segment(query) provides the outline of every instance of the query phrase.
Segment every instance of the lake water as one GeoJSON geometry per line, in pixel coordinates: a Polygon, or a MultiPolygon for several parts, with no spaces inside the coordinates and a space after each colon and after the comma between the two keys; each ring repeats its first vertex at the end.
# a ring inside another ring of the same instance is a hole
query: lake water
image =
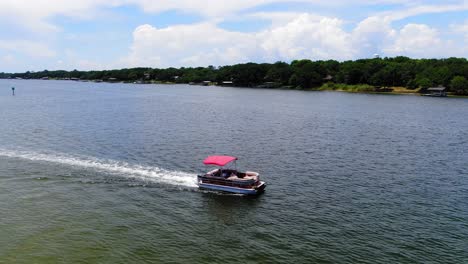
{"type": "Polygon", "coordinates": [[[311,92],[169,85],[106,84],[59,81],[0,80],[0,263],[342,263],[468,263],[468,99],[356,94],[332,92],[311,92]],[[238,168],[259,171],[268,185],[264,194],[255,198],[198,191],[196,187],[196,174],[205,171],[202,160],[210,154],[231,154],[239,157],[238,168]],[[11,95],[11,86],[16,86],[16,96],[11,95]]]}

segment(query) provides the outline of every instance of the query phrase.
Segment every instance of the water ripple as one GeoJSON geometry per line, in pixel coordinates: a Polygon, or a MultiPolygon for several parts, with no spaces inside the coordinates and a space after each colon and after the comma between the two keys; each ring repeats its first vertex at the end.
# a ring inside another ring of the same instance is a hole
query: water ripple
{"type": "Polygon", "coordinates": [[[133,165],[122,161],[102,160],[96,158],[84,157],[75,157],[63,154],[47,154],[28,151],[16,151],[0,149],[0,156],[24,159],[32,161],[36,161],[53,163],[70,166],[96,170],[111,173],[113,173],[127,177],[136,178],[147,181],[159,182],[167,184],[189,187],[197,187],[196,182],[196,175],[179,171],[173,171],[167,170],[157,167],[152,167],[137,165],[133,165]]]}

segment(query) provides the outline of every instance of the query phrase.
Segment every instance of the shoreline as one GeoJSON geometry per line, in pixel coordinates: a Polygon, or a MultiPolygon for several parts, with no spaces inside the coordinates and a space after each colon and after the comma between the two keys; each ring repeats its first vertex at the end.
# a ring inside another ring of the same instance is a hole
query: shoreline
{"type": "MultiPolygon", "coordinates": [[[[415,96],[428,97],[432,97],[430,96],[424,96],[423,94],[416,92],[411,92],[413,93],[407,92],[370,92],[358,91],[338,90],[324,90],[308,89],[307,91],[328,92],[338,92],[347,93],[366,94],[370,94],[387,95],[391,96],[392,95],[402,95],[415,96]]],[[[437,97],[433,96],[433,97],[438,98],[468,98],[468,95],[456,95],[450,94],[444,97],[437,97]]]]}
{"type": "MultiPolygon", "coordinates": [[[[271,88],[261,87],[251,87],[233,86],[210,84],[211,85],[193,84],[188,83],[166,82],[161,81],[141,82],[110,81],[96,80],[79,80],[57,79],[7,79],[3,78],[2,80],[14,80],[19,81],[28,80],[51,81],[63,81],[82,82],[99,83],[116,84],[120,83],[129,84],[144,84],[149,85],[153,84],[162,85],[174,85],[181,84],[193,86],[213,86],[217,87],[240,88],[244,88],[266,90],[274,90],[297,91],[322,92],[340,92],[347,93],[368,94],[391,95],[400,95],[423,96],[419,91],[421,89],[416,89],[412,90],[404,87],[387,87],[394,90],[386,92],[372,91],[364,91],[357,88],[353,86],[346,86],[350,89],[333,88],[324,86],[316,88],[295,88],[286,86],[280,87],[271,88]]],[[[444,98],[468,98],[468,95],[457,95],[449,94],[444,98]]],[[[365,88],[374,87],[369,85],[363,85],[367,87],[365,88]]],[[[341,85],[340,83],[335,85],[341,85]]]]}

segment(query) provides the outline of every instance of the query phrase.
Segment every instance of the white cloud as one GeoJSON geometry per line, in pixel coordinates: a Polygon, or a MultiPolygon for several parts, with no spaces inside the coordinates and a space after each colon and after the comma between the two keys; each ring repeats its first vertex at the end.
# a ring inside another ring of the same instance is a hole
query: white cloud
{"type": "Polygon", "coordinates": [[[458,37],[463,34],[463,25],[452,26],[452,29],[456,29],[457,33],[453,34],[441,31],[428,25],[411,23],[403,26],[399,29],[392,24],[394,18],[390,16],[374,16],[366,19],[359,23],[353,31],[352,34],[354,48],[359,51],[359,57],[368,57],[374,53],[384,56],[406,56],[418,58],[425,58],[432,57],[436,58],[453,56],[462,57],[467,57],[467,49],[463,42],[457,41],[458,37]]]}
{"type": "Polygon", "coordinates": [[[263,4],[274,2],[278,2],[278,0],[242,0],[230,1],[208,0],[203,1],[183,0],[173,1],[175,0],[162,0],[158,1],[148,0],[127,0],[129,2],[137,4],[143,8],[146,12],[157,13],[168,10],[180,10],[188,12],[196,13],[211,17],[218,17],[245,9],[263,4]]]}
{"type": "Polygon", "coordinates": [[[259,34],[261,45],[267,57],[270,61],[279,59],[284,60],[290,60],[300,58],[325,59],[350,59],[354,54],[350,41],[350,35],[342,29],[343,21],[336,18],[318,18],[312,15],[302,14],[284,25],[272,28],[259,34]]]}
{"type": "Polygon", "coordinates": [[[35,58],[48,58],[56,56],[55,52],[49,49],[47,45],[43,43],[30,41],[20,40],[11,40],[13,41],[0,40],[0,50],[12,51],[22,53],[35,58]]]}
{"type": "Polygon", "coordinates": [[[264,5],[279,3],[285,4],[290,3],[295,3],[312,4],[319,7],[323,7],[342,8],[360,6],[399,5],[405,8],[400,11],[392,13],[395,17],[400,16],[412,16],[424,13],[459,11],[466,9],[468,5],[466,0],[450,0],[444,1],[444,4],[436,5],[428,5],[422,0],[351,0],[347,1],[339,0],[329,0],[325,1],[321,0],[234,0],[230,1],[208,0],[203,1],[187,0],[161,0],[157,1],[151,0],[121,0],[118,4],[135,4],[139,6],[148,13],[157,13],[169,10],[178,10],[187,12],[200,14],[209,17],[223,17],[244,10],[264,5]]]}
{"type": "Polygon", "coordinates": [[[92,16],[97,8],[101,6],[116,6],[121,1],[89,0],[72,1],[54,0],[36,0],[32,1],[22,0],[2,0],[0,3],[0,15],[3,19],[17,24],[17,26],[26,28],[37,34],[56,32],[60,30],[60,27],[48,21],[48,19],[54,16],[60,15],[68,17],[85,18],[92,16]]]}
{"type": "Polygon", "coordinates": [[[133,32],[133,42],[129,56],[123,61],[132,66],[166,67],[171,66],[221,65],[251,61],[263,61],[290,60],[300,58],[325,59],[351,59],[354,54],[349,38],[349,34],[342,29],[342,21],[335,18],[324,18],[317,20],[315,16],[311,16],[307,14],[303,14],[285,24],[259,32],[249,33],[233,32],[222,29],[211,23],[203,23],[192,25],[180,25],[159,29],[149,25],[141,25],[133,32]]]}
{"type": "Polygon", "coordinates": [[[420,3],[411,3],[410,6],[400,10],[395,10],[387,11],[377,15],[381,17],[384,16],[389,18],[392,20],[401,20],[410,17],[426,14],[442,13],[453,12],[459,12],[468,10],[468,1],[455,1],[456,3],[451,4],[450,1],[446,1],[446,3],[439,5],[427,5],[420,3]]]}
{"type": "Polygon", "coordinates": [[[82,0],[78,1],[72,0],[37,0],[33,1],[23,0],[0,0],[0,15],[2,19],[6,19],[15,23],[19,26],[29,28],[37,33],[42,32],[55,32],[61,30],[60,26],[50,22],[50,18],[56,16],[62,16],[83,19],[88,19],[101,15],[100,9],[108,7],[112,7],[130,5],[136,5],[146,12],[154,14],[170,10],[175,10],[198,14],[210,18],[219,18],[223,19],[227,16],[236,16],[239,11],[246,10],[256,7],[276,3],[295,3],[312,4],[319,7],[333,7],[339,9],[346,9],[347,7],[364,6],[375,6],[389,4],[401,6],[401,10],[384,12],[384,15],[397,19],[428,13],[457,11],[468,10],[468,4],[466,0],[451,1],[447,1],[443,4],[437,5],[425,5],[423,1],[393,0],[363,0],[359,1],[355,0],[351,1],[333,0],[324,1],[320,0],[240,0],[230,1],[206,0],[202,2],[193,0],[82,0]]]}
{"type": "Polygon", "coordinates": [[[0,65],[1,67],[0,72],[10,72],[20,66],[21,66],[21,61],[20,61],[12,54],[6,54],[0,56],[0,65]]]}
{"type": "Polygon", "coordinates": [[[391,56],[403,55],[417,57],[440,56],[440,54],[449,54],[448,51],[449,43],[440,39],[439,32],[435,29],[423,24],[408,24],[401,29],[396,35],[393,43],[383,48],[385,53],[391,56]]]}
{"type": "Polygon", "coordinates": [[[466,20],[464,24],[455,25],[455,24],[450,26],[450,27],[454,33],[463,35],[465,39],[466,45],[468,45],[468,20],[466,20]]]}
{"type": "MultiPolygon", "coordinates": [[[[345,22],[337,18],[320,16],[311,14],[285,13],[273,13],[275,21],[270,28],[257,32],[245,33],[229,31],[219,27],[214,23],[203,23],[192,25],[182,25],[163,28],[156,28],[150,25],[142,25],[133,32],[133,42],[130,54],[120,63],[132,66],[143,66],[158,67],[223,65],[250,61],[263,62],[273,62],[279,60],[288,61],[300,58],[307,58],[315,60],[324,59],[334,59],[341,60],[370,57],[376,53],[386,56],[434,57],[467,56],[463,43],[457,43],[451,40],[444,40],[438,30],[424,24],[406,24],[399,30],[392,25],[393,18],[388,16],[378,17],[374,16],[363,20],[352,31],[345,31],[345,22]]],[[[466,24],[452,27],[460,32],[468,33],[466,24]]],[[[258,13],[254,17],[268,17],[268,14],[258,13]]]]}
{"type": "Polygon", "coordinates": [[[70,49],[66,49],[63,53],[59,58],[59,59],[52,63],[49,67],[50,70],[75,70],[73,69],[82,70],[108,70],[113,68],[114,64],[110,63],[105,64],[91,59],[83,58],[75,51],[70,49]]]}
{"type": "Polygon", "coordinates": [[[232,32],[221,29],[210,23],[199,23],[201,24],[175,26],[159,29],[149,25],[143,25],[136,28],[133,34],[133,42],[130,55],[123,61],[132,66],[144,66],[161,67],[186,65],[215,64],[223,64],[234,61],[239,62],[248,59],[249,52],[255,51],[255,41],[249,34],[236,32],[232,32]]]}
{"type": "MultiPolygon", "coordinates": [[[[133,42],[130,55],[124,60],[132,66],[150,66],[154,67],[207,65],[212,64],[219,65],[253,61],[271,61],[282,60],[287,61],[299,58],[322,59],[336,59],[341,60],[372,56],[375,52],[387,56],[403,55],[421,57],[433,56],[440,57],[447,55],[466,55],[463,50],[457,53],[448,51],[446,47],[453,47],[452,43],[441,39],[438,32],[426,25],[407,25],[399,30],[393,27],[392,23],[396,20],[427,13],[446,12],[463,10],[467,6],[466,2],[454,1],[448,2],[444,5],[425,5],[420,1],[393,0],[371,1],[350,1],[346,2],[331,0],[326,2],[310,0],[306,0],[302,2],[331,6],[372,5],[383,4],[399,4],[403,9],[396,11],[388,12],[366,18],[350,31],[345,30],[345,21],[336,17],[327,17],[322,15],[291,12],[262,12],[248,13],[238,18],[268,20],[272,22],[269,28],[259,32],[247,33],[233,32],[218,28],[214,22],[209,22],[193,25],[176,26],[159,29],[147,25],[137,28],[133,34],[133,42]]],[[[157,12],[169,9],[176,9],[201,13],[207,16],[218,16],[266,3],[279,2],[275,0],[219,2],[212,0],[200,7],[199,1],[163,1],[156,4],[151,1],[138,1],[149,12],[157,12]]],[[[230,20],[237,21],[233,16],[228,16],[230,20]]]]}
{"type": "Polygon", "coordinates": [[[0,58],[2,59],[0,60],[2,64],[12,65],[13,64],[17,62],[15,57],[13,56],[14,55],[8,54],[6,55],[0,58]]]}
{"type": "MultiPolygon", "coordinates": [[[[448,41],[443,28],[436,29],[424,24],[408,24],[399,28],[394,25],[395,21],[418,15],[436,13],[468,10],[468,0],[448,0],[438,4],[429,5],[438,1],[408,0],[353,0],[349,1],[335,0],[244,0],[230,1],[208,0],[202,2],[191,0],[39,0],[32,1],[19,0],[0,0],[0,23],[5,21],[32,33],[24,35],[30,40],[7,40],[8,36],[0,37],[0,50],[33,57],[50,58],[62,53],[67,56],[64,50],[51,50],[54,46],[66,46],[67,41],[76,42],[75,32],[65,32],[61,40],[59,32],[67,29],[54,22],[54,18],[62,16],[77,19],[92,19],[103,14],[109,7],[135,5],[148,13],[155,14],[170,10],[200,14],[204,21],[196,24],[171,26],[160,28],[150,25],[139,26],[133,32],[133,41],[128,54],[118,61],[112,62],[94,62],[92,56],[85,56],[89,60],[82,60],[82,54],[77,54],[76,58],[60,58],[63,63],[49,62],[60,67],[94,69],[141,66],[162,67],[175,66],[220,65],[252,61],[260,62],[264,61],[289,60],[301,58],[318,59],[336,59],[341,60],[368,57],[375,53],[382,53],[389,56],[402,55],[421,57],[467,56],[468,24],[452,26],[453,34],[448,41]],[[289,2],[313,4],[318,7],[327,7],[330,12],[327,16],[323,15],[297,12],[266,12],[257,7],[273,3],[285,4],[289,2]],[[217,23],[228,21],[233,22],[244,21],[248,19],[253,22],[260,20],[271,21],[271,25],[265,29],[250,33],[230,31],[222,28],[217,23]],[[374,6],[381,6],[387,4],[394,5],[389,11],[370,14],[354,27],[342,14],[348,8],[366,7],[369,11],[374,6]],[[457,43],[454,39],[463,35],[466,43],[457,43]],[[59,45],[53,45],[60,41],[66,41],[59,45]],[[337,10],[333,16],[333,7],[337,10]],[[36,38],[42,41],[31,41],[36,38]]],[[[78,37],[83,42],[83,36],[78,37]]]]}
{"type": "Polygon", "coordinates": [[[361,21],[352,32],[352,38],[353,46],[357,51],[359,57],[369,57],[369,55],[377,53],[381,53],[384,46],[395,38],[396,34],[395,30],[391,25],[391,19],[388,17],[380,17],[372,16],[361,21]]]}
{"type": "MultiPolygon", "coordinates": [[[[345,2],[340,0],[331,0],[327,1],[315,0],[241,0],[224,1],[214,0],[197,1],[193,0],[161,0],[157,1],[151,0],[126,0],[125,2],[139,5],[144,11],[152,13],[157,13],[169,10],[178,10],[187,12],[200,14],[207,17],[224,17],[243,10],[273,3],[295,3],[314,4],[320,6],[344,6],[353,5],[357,2],[361,4],[366,4],[373,3],[373,1],[350,1],[345,2]]],[[[391,0],[384,0],[381,2],[395,2],[391,0]]]]}

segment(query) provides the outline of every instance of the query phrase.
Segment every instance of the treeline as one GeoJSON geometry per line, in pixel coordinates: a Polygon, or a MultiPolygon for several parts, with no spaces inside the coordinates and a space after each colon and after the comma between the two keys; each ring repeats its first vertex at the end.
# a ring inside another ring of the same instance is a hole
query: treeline
{"type": "Polygon", "coordinates": [[[12,78],[35,79],[46,78],[63,79],[100,80],[105,81],[142,82],[197,83],[215,83],[243,87],[251,87],[305,89],[317,88],[327,83],[332,83],[350,85],[366,84],[374,86],[389,87],[405,87],[410,89],[425,88],[436,86],[445,86],[452,92],[456,94],[468,94],[468,62],[466,58],[428,59],[413,59],[406,57],[396,57],[392,58],[377,58],[340,62],[333,60],[322,61],[296,60],[290,63],[278,62],[272,64],[266,63],[259,64],[255,63],[249,63],[218,67],[176,68],[159,69],[147,68],[136,68],[116,70],[94,71],[48,71],[17,73],[0,73],[0,78],[12,78]]]}

